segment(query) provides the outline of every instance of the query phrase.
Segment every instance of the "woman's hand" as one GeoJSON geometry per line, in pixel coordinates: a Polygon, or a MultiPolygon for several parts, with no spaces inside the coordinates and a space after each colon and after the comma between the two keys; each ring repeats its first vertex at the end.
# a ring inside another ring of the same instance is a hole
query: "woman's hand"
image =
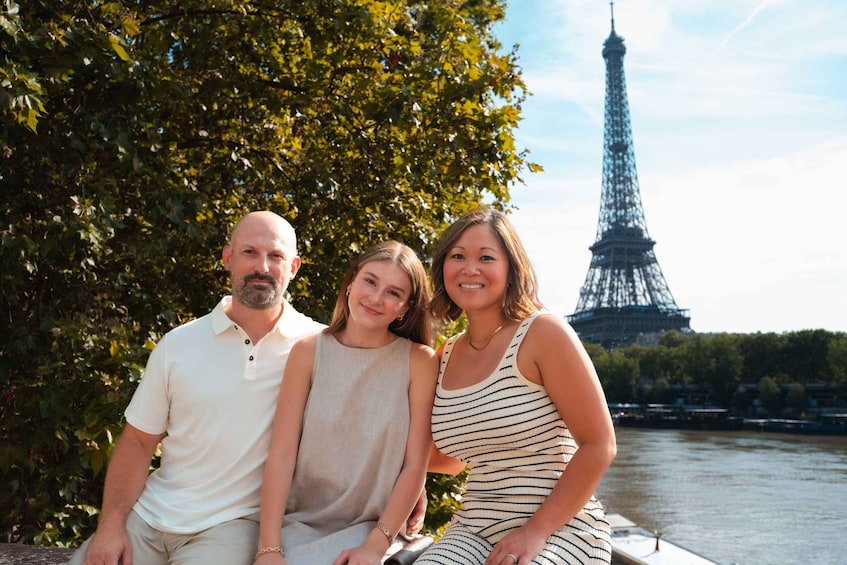
{"type": "Polygon", "coordinates": [[[524,526],[509,533],[497,543],[485,561],[485,565],[528,565],[539,555],[546,545],[547,537],[541,533],[536,533],[524,526]]]}
{"type": "Polygon", "coordinates": [[[380,565],[383,554],[368,548],[365,544],[355,548],[344,550],[333,563],[333,565],[380,565]]]}
{"type": "Polygon", "coordinates": [[[419,497],[406,523],[406,536],[413,536],[417,534],[422,530],[426,516],[427,502],[427,497],[424,489],[419,497]]]}

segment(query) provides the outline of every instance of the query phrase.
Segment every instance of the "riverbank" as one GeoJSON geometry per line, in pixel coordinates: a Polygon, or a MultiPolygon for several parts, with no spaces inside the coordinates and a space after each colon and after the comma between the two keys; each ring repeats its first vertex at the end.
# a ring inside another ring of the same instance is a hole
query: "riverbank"
{"type": "Polygon", "coordinates": [[[615,426],[656,429],[680,429],[714,431],[738,431],[742,430],[784,433],[792,433],[822,435],[847,435],[847,414],[827,414],[815,419],[757,418],[742,418],[731,414],[729,410],[715,407],[694,407],[682,405],[672,405],[650,404],[643,406],[635,404],[608,404],[615,426]]]}

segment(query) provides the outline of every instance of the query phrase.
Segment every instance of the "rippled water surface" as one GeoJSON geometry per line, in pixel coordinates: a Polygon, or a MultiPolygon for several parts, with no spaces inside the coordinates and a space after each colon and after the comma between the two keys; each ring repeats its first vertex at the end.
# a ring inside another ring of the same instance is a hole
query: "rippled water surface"
{"type": "Polygon", "coordinates": [[[619,513],[650,530],[661,530],[665,537],[722,564],[759,565],[779,565],[798,564],[835,565],[847,564],[847,436],[814,436],[749,432],[712,432],[618,428],[618,456],[602,481],[597,495],[610,513],[619,513]]]}

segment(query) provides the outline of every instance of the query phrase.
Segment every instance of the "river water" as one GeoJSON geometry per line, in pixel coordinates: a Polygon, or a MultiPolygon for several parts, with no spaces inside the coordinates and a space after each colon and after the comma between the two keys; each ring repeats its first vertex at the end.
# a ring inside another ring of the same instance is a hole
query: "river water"
{"type": "Polygon", "coordinates": [[[784,565],[797,564],[836,565],[847,564],[847,436],[815,436],[742,431],[718,432],[617,428],[618,455],[601,482],[597,495],[609,513],[618,513],[651,531],[662,531],[664,537],[723,565],[784,565]]]}

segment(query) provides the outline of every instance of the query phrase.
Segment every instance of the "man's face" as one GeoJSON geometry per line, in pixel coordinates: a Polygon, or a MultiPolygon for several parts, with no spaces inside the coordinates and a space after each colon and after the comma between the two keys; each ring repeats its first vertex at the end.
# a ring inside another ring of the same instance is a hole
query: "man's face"
{"type": "Polygon", "coordinates": [[[265,214],[253,214],[242,220],[232,235],[231,244],[224,249],[223,259],[225,265],[230,272],[233,299],[252,309],[268,309],[280,304],[290,281],[299,268],[300,260],[296,255],[293,231],[289,225],[275,215],[265,214]]]}

